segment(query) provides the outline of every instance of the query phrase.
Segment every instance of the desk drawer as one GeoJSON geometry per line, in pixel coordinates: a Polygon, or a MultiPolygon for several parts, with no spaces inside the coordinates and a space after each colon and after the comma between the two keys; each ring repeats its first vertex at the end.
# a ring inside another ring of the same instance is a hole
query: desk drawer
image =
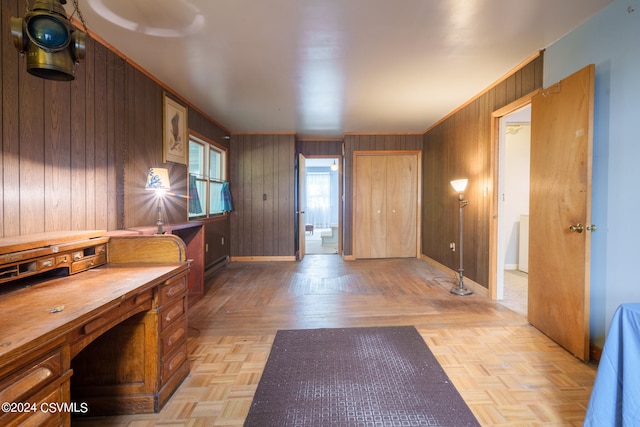
{"type": "Polygon", "coordinates": [[[180,295],[187,290],[187,278],[185,275],[181,275],[181,276],[173,278],[169,280],[162,285],[160,291],[160,304],[161,306],[170,302],[180,295]]]}
{"type": "Polygon", "coordinates": [[[63,363],[60,349],[57,349],[47,355],[33,361],[20,369],[15,371],[1,380],[0,381],[0,402],[24,402],[35,393],[41,390],[47,385],[60,377],[63,371],[63,363]]]}
{"type": "Polygon", "coordinates": [[[65,397],[68,393],[69,379],[71,375],[71,370],[57,381],[49,385],[31,398],[24,401],[28,405],[29,411],[12,412],[4,413],[0,418],[0,425],[7,426],[35,427],[48,426],[59,426],[68,425],[70,416],[68,412],[54,410],[59,405],[68,403],[65,397]]]}
{"type": "Polygon", "coordinates": [[[160,330],[163,331],[167,329],[171,324],[177,321],[180,317],[186,313],[186,296],[184,296],[173,303],[170,304],[160,310],[160,330]]]}
{"type": "Polygon", "coordinates": [[[169,354],[164,357],[162,362],[161,383],[163,386],[187,361],[187,346],[183,345],[174,352],[169,354]]]}
{"type": "Polygon", "coordinates": [[[175,321],[171,326],[161,333],[161,343],[162,355],[165,355],[171,352],[175,349],[186,344],[187,336],[187,316],[181,316],[183,317],[175,321]]]}
{"type": "Polygon", "coordinates": [[[71,263],[70,274],[73,274],[90,269],[94,267],[102,265],[106,263],[106,253],[102,253],[100,254],[80,259],[71,263]]]}

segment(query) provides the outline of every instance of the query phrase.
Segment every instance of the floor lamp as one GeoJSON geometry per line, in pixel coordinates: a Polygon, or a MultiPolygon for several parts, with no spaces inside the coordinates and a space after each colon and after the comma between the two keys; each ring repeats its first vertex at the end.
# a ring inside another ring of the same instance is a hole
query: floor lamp
{"type": "Polygon", "coordinates": [[[464,286],[463,277],[463,208],[469,204],[469,201],[464,199],[463,193],[466,188],[469,179],[457,179],[450,182],[452,186],[458,194],[459,206],[459,230],[460,234],[459,243],[459,282],[457,286],[456,285],[449,291],[453,294],[463,296],[472,294],[472,291],[464,286]]]}
{"type": "Polygon", "coordinates": [[[154,190],[157,198],[157,213],[158,215],[156,224],[158,228],[157,230],[157,234],[164,234],[163,228],[162,209],[162,204],[164,193],[170,189],[170,184],[168,170],[164,168],[150,168],[145,188],[148,190],[154,190]]]}

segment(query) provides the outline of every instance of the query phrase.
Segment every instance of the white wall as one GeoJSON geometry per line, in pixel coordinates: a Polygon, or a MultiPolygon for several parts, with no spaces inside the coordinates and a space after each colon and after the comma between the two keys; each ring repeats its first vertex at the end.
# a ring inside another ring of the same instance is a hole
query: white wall
{"type": "Polygon", "coordinates": [[[505,235],[505,269],[517,269],[519,262],[519,241],[520,215],[529,213],[530,138],[530,123],[520,123],[518,132],[514,134],[507,132],[505,136],[505,211],[504,215],[505,235]]]}
{"type": "Polygon", "coordinates": [[[595,344],[602,345],[614,311],[623,302],[640,302],[640,280],[636,271],[640,255],[637,244],[640,240],[640,227],[636,226],[640,204],[640,0],[614,0],[611,4],[591,19],[546,49],[544,60],[544,87],[549,86],[590,63],[595,63],[596,69],[593,173],[593,222],[599,227],[592,236],[591,271],[591,339],[595,344]]]}

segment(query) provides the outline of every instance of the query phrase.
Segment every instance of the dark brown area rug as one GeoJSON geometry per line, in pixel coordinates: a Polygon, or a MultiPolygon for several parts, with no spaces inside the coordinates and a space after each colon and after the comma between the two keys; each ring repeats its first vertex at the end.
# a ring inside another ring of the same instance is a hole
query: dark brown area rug
{"type": "Polygon", "coordinates": [[[459,427],[480,425],[415,328],[411,326],[395,327],[347,328],[278,331],[244,426],[450,426],[459,427]]]}

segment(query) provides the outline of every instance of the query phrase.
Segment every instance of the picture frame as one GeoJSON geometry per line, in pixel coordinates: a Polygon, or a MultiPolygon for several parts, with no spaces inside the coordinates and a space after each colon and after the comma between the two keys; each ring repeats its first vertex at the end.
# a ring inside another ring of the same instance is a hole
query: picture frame
{"type": "Polygon", "coordinates": [[[166,92],[163,92],[163,162],[172,162],[187,165],[187,159],[188,137],[187,132],[187,109],[183,106],[168,96],[166,92]]]}

